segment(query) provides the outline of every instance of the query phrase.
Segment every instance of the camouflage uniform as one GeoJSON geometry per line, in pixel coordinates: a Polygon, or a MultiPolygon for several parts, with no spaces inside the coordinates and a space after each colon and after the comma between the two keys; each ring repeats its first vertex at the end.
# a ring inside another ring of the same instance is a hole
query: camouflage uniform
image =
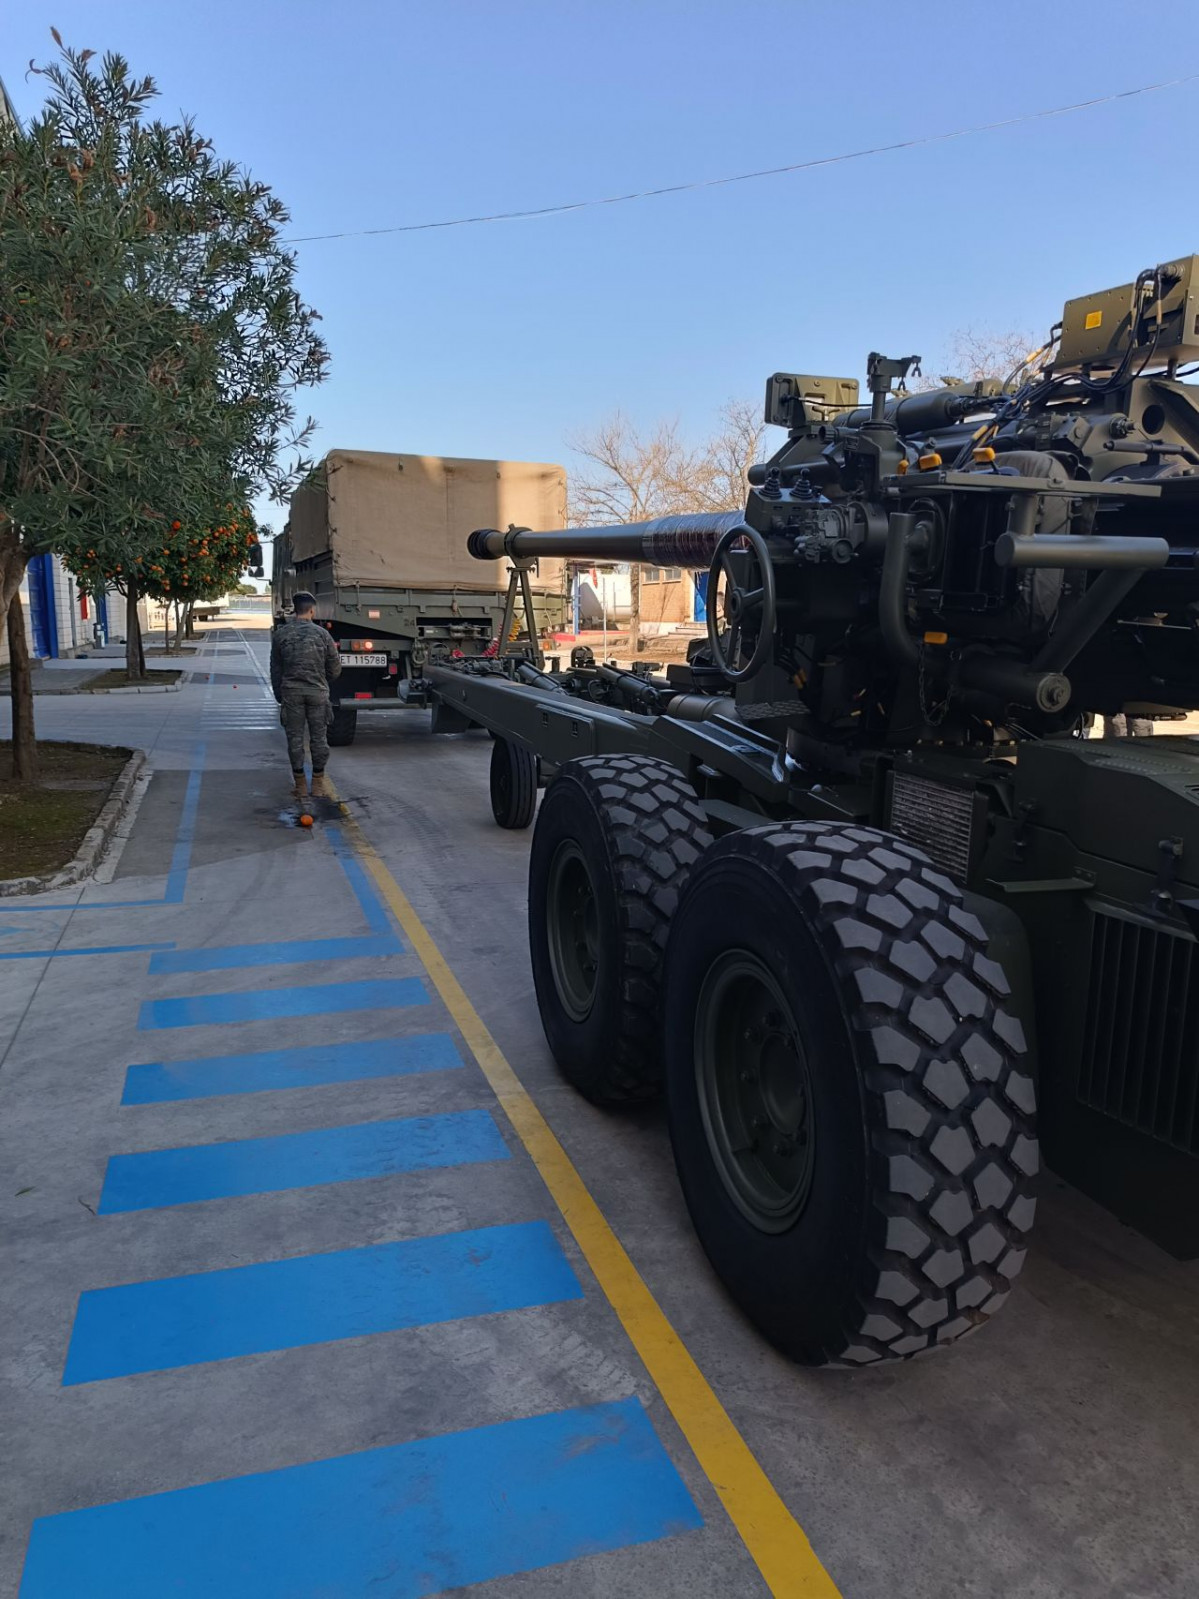
{"type": "Polygon", "coordinates": [[[324,771],[328,758],[327,728],[332,716],[329,685],[341,674],[340,654],[328,632],[311,620],[297,618],[277,626],[273,633],[271,652],[271,682],[280,710],[280,720],[286,734],[293,773],[304,772],[304,733],[307,726],[314,777],[324,771]]]}

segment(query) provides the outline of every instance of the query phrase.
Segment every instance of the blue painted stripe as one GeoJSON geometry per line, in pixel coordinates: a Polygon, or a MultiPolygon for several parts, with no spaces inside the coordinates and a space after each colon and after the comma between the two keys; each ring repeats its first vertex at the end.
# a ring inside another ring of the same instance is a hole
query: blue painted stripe
{"type": "Polygon", "coordinates": [[[387,909],[358,858],[342,836],[340,829],[334,825],[329,825],[325,830],[326,837],[347,878],[372,931],[381,933],[392,931],[393,925],[387,909]]]}
{"type": "Polygon", "coordinates": [[[484,1108],[422,1117],[395,1118],[304,1132],[117,1155],[109,1159],[97,1213],[110,1214],[379,1177],[414,1170],[507,1159],[510,1155],[492,1115],[484,1108]]]}
{"type": "Polygon", "coordinates": [[[412,1037],[297,1048],[131,1065],[127,1070],[122,1104],[132,1105],[305,1087],[459,1068],[464,1064],[451,1037],[443,1032],[412,1037]]]}
{"type": "Polygon", "coordinates": [[[92,947],[11,952],[0,953],[0,961],[10,960],[71,957],[76,956],[102,955],[174,950],[174,942],[92,947]]]}
{"type": "Polygon", "coordinates": [[[248,967],[330,961],[342,959],[389,956],[404,953],[403,945],[393,933],[333,938],[270,942],[205,949],[184,949],[152,957],[149,967],[150,975],[235,969],[248,967]]]}
{"type": "Polygon", "coordinates": [[[367,1599],[416,1599],[694,1530],[703,1520],[637,1398],[543,1415],[42,1518],[33,1526],[19,1599],[165,1599],[367,1599]]]}
{"type": "Polygon", "coordinates": [[[581,1298],[582,1288],[547,1223],[538,1220],[83,1292],[79,1298],[63,1380],[64,1386],[314,1344],[581,1298]]]}
{"type": "Polygon", "coordinates": [[[163,903],[182,903],[185,893],[198,812],[206,747],[202,742],[196,749],[196,768],[189,773],[177,834],[163,897],[163,903]]]}
{"type": "Polygon", "coordinates": [[[428,1003],[429,996],[422,981],[416,977],[314,985],[162,999],[143,1002],[138,1015],[138,1029],[149,1030],[205,1025],[219,1025],[258,1020],[384,1008],[399,1008],[428,1003]]]}

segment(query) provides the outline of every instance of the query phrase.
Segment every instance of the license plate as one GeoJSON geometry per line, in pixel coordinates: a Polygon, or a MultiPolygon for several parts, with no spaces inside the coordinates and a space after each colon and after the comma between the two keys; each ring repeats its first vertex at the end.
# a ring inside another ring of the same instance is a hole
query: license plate
{"type": "Polygon", "coordinates": [[[383,653],[358,653],[346,653],[343,657],[343,665],[369,667],[385,667],[388,663],[388,656],[383,653]]]}

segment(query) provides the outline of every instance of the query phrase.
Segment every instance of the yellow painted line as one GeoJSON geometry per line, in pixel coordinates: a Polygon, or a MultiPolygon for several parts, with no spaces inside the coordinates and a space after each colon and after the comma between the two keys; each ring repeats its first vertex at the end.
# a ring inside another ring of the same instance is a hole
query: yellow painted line
{"type": "Polygon", "coordinates": [[[594,1275],[776,1599],[840,1599],[837,1588],[682,1341],[649,1290],[560,1143],[496,1043],[397,882],[344,803],[339,802],[348,835],[419,958],[541,1176],[594,1275]]]}

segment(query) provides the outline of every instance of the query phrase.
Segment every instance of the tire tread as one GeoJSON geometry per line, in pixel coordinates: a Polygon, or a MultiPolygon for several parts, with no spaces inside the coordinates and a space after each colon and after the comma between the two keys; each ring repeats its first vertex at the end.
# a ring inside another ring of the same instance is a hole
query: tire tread
{"type": "Polygon", "coordinates": [[[662,1088],[661,1029],[662,968],[671,921],[688,874],[711,841],[707,819],[689,782],[675,767],[647,756],[584,756],[561,769],[589,789],[615,877],[621,929],[620,1013],[616,1024],[617,1044],[606,1067],[602,1098],[608,1104],[631,1104],[657,1098],[662,1088]]]}
{"type": "Polygon", "coordinates": [[[871,1161],[865,1264],[852,1307],[845,1319],[840,1347],[826,1350],[826,1362],[859,1365],[915,1355],[971,1333],[999,1309],[1020,1269],[1036,1205],[1032,1185],[1038,1162],[1033,1116],[1035,1103],[1021,1023],[1004,1005],[1011,994],[1002,970],[987,954],[986,929],[963,905],[961,890],[919,851],[876,829],[821,822],[789,822],[749,830],[738,841],[787,883],[821,938],[853,1032],[862,1081],[871,1161]]]}

